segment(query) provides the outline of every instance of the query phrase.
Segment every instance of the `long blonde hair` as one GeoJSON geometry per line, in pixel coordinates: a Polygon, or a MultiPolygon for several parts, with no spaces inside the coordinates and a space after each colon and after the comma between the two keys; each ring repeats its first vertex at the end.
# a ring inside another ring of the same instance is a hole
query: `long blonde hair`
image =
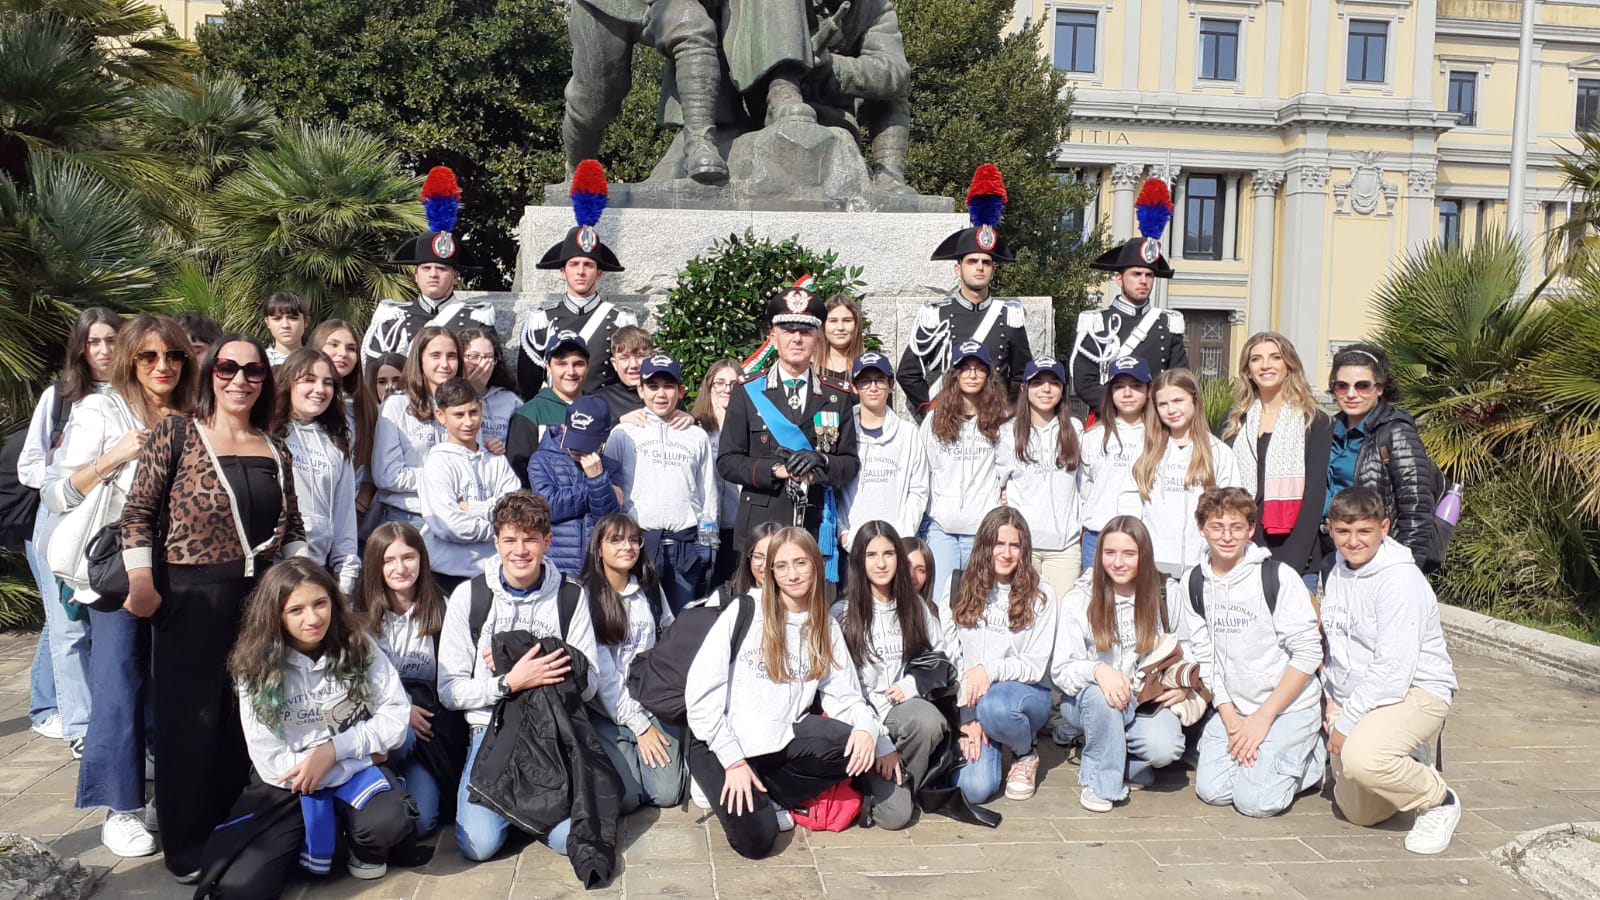
{"type": "MultiPolygon", "coordinates": [[[[1189,394],[1196,409],[1189,429],[1193,452],[1184,482],[1185,487],[1200,487],[1204,489],[1215,487],[1214,463],[1210,443],[1212,437],[1206,419],[1198,381],[1190,370],[1182,368],[1164,371],[1150,384],[1149,403],[1152,410],[1156,405],[1159,391],[1165,388],[1177,388],[1189,394]]],[[[1157,470],[1169,444],[1170,431],[1157,412],[1155,420],[1159,427],[1146,427],[1143,450],[1132,471],[1142,499],[1146,501],[1150,499],[1157,470]]]]}
{"type": "Polygon", "coordinates": [[[1249,362],[1252,351],[1258,345],[1269,342],[1275,345],[1283,359],[1287,372],[1282,389],[1284,409],[1296,411],[1305,418],[1308,432],[1319,410],[1308,382],[1301,359],[1289,339],[1279,333],[1267,331],[1254,334],[1245,343],[1239,357],[1238,376],[1233,383],[1233,405],[1222,428],[1221,439],[1230,443],[1242,430],[1250,407],[1260,399],[1260,390],[1249,375],[1249,362]]]}
{"type": "MultiPolygon", "coordinates": [[[[1132,587],[1135,599],[1134,608],[1135,648],[1138,653],[1147,653],[1152,649],[1158,635],[1170,630],[1162,594],[1162,580],[1156,568],[1150,534],[1143,522],[1134,516],[1120,515],[1109,520],[1099,534],[1102,547],[1107,536],[1121,534],[1130,537],[1136,544],[1139,560],[1132,587]]],[[[1097,550],[1093,562],[1087,616],[1097,651],[1106,652],[1119,641],[1115,603],[1116,590],[1104,568],[1101,556],[1097,550]]]]}
{"type": "Polygon", "coordinates": [[[773,534],[768,542],[766,571],[763,578],[762,607],[763,615],[762,654],[768,678],[777,683],[819,679],[834,666],[830,635],[832,620],[829,614],[823,559],[815,539],[803,528],[785,527],[773,534]],[[808,662],[806,673],[789,672],[785,643],[787,613],[781,591],[776,583],[772,566],[779,549],[788,544],[799,546],[810,563],[813,581],[807,605],[809,619],[801,631],[808,662]]]}

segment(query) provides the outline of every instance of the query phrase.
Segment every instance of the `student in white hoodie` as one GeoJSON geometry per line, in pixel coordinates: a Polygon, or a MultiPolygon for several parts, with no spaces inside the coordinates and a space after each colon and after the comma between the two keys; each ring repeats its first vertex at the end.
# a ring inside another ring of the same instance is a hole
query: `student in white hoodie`
{"type": "Polygon", "coordinates": [[[1108,370],[1108,380],[1095,424],[1087,429],[1081,443],[1081,466],[1080,495],[1082,502],[1081,568],[1087,571],[1094,563],[1099,532],[1109,520],[1119,515],[1139,513],[1137,503],[1128,503],[1128,492],[1135,490],[1131,469],[1141,453],[1147,430],[1153,425],[1154,409],[1149,401],[1151,376],[1148,363],[1138,356],[1126,356],[1113,361],[1108,370]]]}
{"type": "Polygon", "coordinates": [[[421,530],[424,526],[418,489],[423,461],[429,449],[444,440],[444,431],[435,414],[434,393],[439,386],[460,374],[460,344],[452,332],[440,326],[426,326],[420,330],[403,369],[403,392],[382,400],[374,438],[371,478],[378,489],[376,500],[379,505],[375,521],[406,521],[421,530]]]}
{"type": "Polygon", "coordinates": [[[949,736],[950,725],[943,711],[919,694],[916,680],[907,675],[907,663],[931,652],[943,652],[943,631],[934,605],[920,597],[901,558],[901,539],[893,525],[877,519],[859,525],[850,554],[850,569],[843,596],[832,608],[860,680],[863,695],[879,716],[885,731],[878,744],[872,823],[893,831],[910,825],[915,810],[914,795],[924,786],[934,758],[949,736]]]}
{"type": "Polygon", "coordinates": [[[624,498],[623,509],[642,529],[644,551],[657,573],[668,605],[675,614],[696,598],[718,537],[720,493],[710,438],[702,428],[676,428],[670,421],[685,393],[680,364],[667,354],[653,354],[642,363],[637,392],[643,403],[642,416],[628,415],[611,430],[603,454],[618,464],[614,482],[624,498]]]}
{"type": "Polygon", "coordinates": [[[1002,755],[1008,747],[1015,759],[1003,783],[1007,799],[1023,801],[1034,796],[1039,760],[1034,740],[1050,714],[1051,693],[1047,679],[1059,612],[1053,594],[1032,562],[1030,528],[1018,510],[1000,506],[983,517],[972,551],[970,566],[962,575],[958,588],[948,576],[938,606],[944,633],[944,646],[962,680],[957,702],[963,716],[961,748],[968,762],[957,775],[957,785],[972,804],[985,803],[1001,789],[1002,755]]]}
{"type": "Polygon", "coordinates": [[[1184,618],[1194,662],[1212,695],[1217,714],[1206,721],[1200,741],[1195,783],[1196,794],[1207,804],[1230,805],[1246,816],[1269,817],[1288,809],[1296,794],[1320,784],[1326,765],[1326,749],[1321,739],[1321,685],[1316,673],[1322,662],[1321,633],[1310,593],[1294,568],[1274,560],[1270,551],[1251,542],[1258,510],[1250,493],[1240,487],[1206,490],[1197,504],[1195,520],[1208,545],[1199,565],[1177,581],[1175,604],[1184,618]],[[1278,588],[1270,604],[1264,595],[1263,567],[1275,567],[1278,588]],[[1200,573],[1201,597],[1190,594],[1195,570],[1200,573]]]}
{"type": "Polygon", "coordinates": [[[308,545],[307,557],[327,566],[337,576],[341,593],[348,598],[354,590],[362,567],[357,544],[356,478],[351,461],[351,437],[334,365],[320,350],[304,347],[288,354],[275,377],[276,396],[273,410],[272,431],[284,439],[293,459],[296,494],[308,545]]]}
{"type": "Polygon", "coordinates": [[[404,742],[410,706],[398,675],[378,646],[355,624],[338,599],[338,586],[323,567],[306,558],[281,561],[266,572],[248,602],[243,625],[228,662],[239,697],[239,714],[255,777],[207,841],[201,871],[212,873],[225,866],[220,878],[199,887],[204,896],[263,898],[279,897],[295,865],[316,874],[327,874],[335,846],[335,830],[348,837],[350,874],[363,880],[383,877],[392,850],[413,838],[416,815],[403,782],[377,761],[404,742]],[[295,810],[262,827],[252,820],[283,803],[285,791],[309,797],[295,810]],[[240,843],[233,829],[255,829],[231,863],[223,862],[240,843]]]}
{"type": "Polygon", "coordinates": [[[1080,806],[1092,812],[1109,812],[1115,802],[1127,798],[1130,786],[1143,787],[1154,783],[1153,769],[1176,763],[1186,747],[1181,723],[1171,707],[1188,700],[1188,690],[1176,687],[1157,696],[1142,714],[1133,696],[1141,655],[1152,651],[1163,635],[1177,634],[1180,646],[1186,642],[1173,596],[1163,600],[1161,579],[1154,565],[1149,531],[1139,519],[1122,514],[1104,523],[1090,576],[1083,578],[1063,602],[1052,667],[1053,680],[1062,693],[1061,713],[1065,724],[1057,727],[1054,736],[1059,744],[1082,738],[1080,806]]]}
{"type": "Polygon", "coordinates": [[[624,815],[644,806],[663,808],[678,806],[686,783],[681,730],[661,723],[631,696],[626,683],[633,660],[655,646],[659,633],[675,620],[657,581],[654,564],[642,551],[642,531],[630,516],[614,513],[601,517],[593,530],[580,579],[588,598],[600,665],[594,677],[598,682],[596,702],[590,704],[589,717],[623,784],[621,811],[624,815]]]}
{"type": "Polygon", "coordinates": [[[1239,486],[1241,479],[1233,449],[1211,434],[1204,413],[1198,381],[1189,369],[1170,369],[1153,379],[1150,393],[1157,426],[1146,430],[1142,451],[1132,470],[1133,482],[1140,504],[1140,518],[1150,530],[1157,568],[1168,581],[1169,590],[1179,574],[1199,562],[1205,543],[1195,525],[1195,509],[1201,494],[1210,488],[1239,486]]]}
{"type": "Polygon", "coordinates": [[[936,593],[941,592],[953,571],[965,568],[983,515],[1000,503],[1001,481],[997,462],[1000,427],[1011,414],[1002,380],[996,377],[989,348],[976,341],[966,341],[953,349],[951,367],[943,374],[935,411],[923,420],[920,431],[929,463],[932,494],[923,533],[937,561],[936,593]]]}
{"type": "MultiPolygon", "coordinates": [[[[480,573],[457,587],[450,595],[439,641],[438,696],[446,708],[463,711],[471,733],[467,760],[457,793],[456,843],[466,858],[479,861],[492,857],[504,845],[510,822],[487,807],[471,802],[467,784],[496,702],[521,690],[561,682],[571,671],[569,656],[561,649],[541,656],[535,646],[506,673],[495,672],[490,651],[495,634],[524,629],[537,638],[556,637],[582,652],[594,672],[598,666],[594,632],[586,598],[580,596],[564,634],[561,627],[559,594],[564,578],[558,568],[543,561],[550,542],[550,506],[541,496],[517,489],[496,501],[491,516],[496,557],[483,561],[480,573]],[[490,591],[491,607],[478,635],[471,634],[471,596],[475,583],[490,591]]],[[[554,850],[565,855],[571,820],[563,820],[542,839],[554,850]]],[[[599,682],[590,680],[583,699],[594,697],[599,682]]]]}
{"type": "Polygon", "coordinates": [[[823,559],[814,538],[802,528],[779,529],[769,540],[762,597],[736,601],[755,604],[748,630],[731,656],[736,610],[723,614],[714,622],[690,667],[684,690],[690,736],[687,759],[693,778],[705,790],[732,849],[744,858],[759,859],[770,854],[778,832],[794,827],[788,808],[799,806],[838,783],[871,769],[882,728],[874,711],[863,699],[842,635],[829,617],[823,559]],[[819,694],[826,717],[809,713],[819,694]]]}
{"type": "Polygon", "coordinates": [[[479,440],[482,406],[475,389],[466,378],[456,378],[441,384],[435,393],[436,414],[447,439],[428,450],[422,469],[418,493],[426,528],[423,532],[433,567],[433,576],[446,593],[477,573],[494,552],[489,514],[496,499],[521,487],[504,456],[489,451],[479,440]]]}
{"type": "Polygon", "coordinates": [[[929,502],[930,472],[924,440],[909,422],[902,421],[889,405],[894,389],[894,371],[887,356],[871,350],[856,357],[852,367],[852,380],[860,400],[854,409],[860,466],[856,478],[845,488],[840,506],[840,536],[842,548],[852,546],[857,525],[879,519],[891,523],[899,534],[916,535],[921,527],[929,502]]]}
{"type": "Polygon", "coordinates": [[[1023,383],[1011,421],[1002,427],[998,444],[998,464],[1007,505],[1019,510],[1029,524],[1034,543],[1033,561],[1057,598],[1065,595],[1081,573],[1081,511],[1080,494],[1082,425],[1071,417],[1065,391],[1066,367],[1052,357],[1044,356],[1031,360],[1023,371],[1023,383]]]}
{"type": "Polygon", "coordinates": [[[505,359],[503,348],[493,328],[472,327],[458,330],[456,336],[462,347],[461,373],[478,391],[483,411],[480,438],[490,453],[504,454],[511,419],[522,406],[522,398],[515,393],[516,381],[505,359]]]}
{"type": "Polygon", "coordinates": [[[1392,538],[1382,496],[1370,488],[1347,488],[1331,499],[1327,520],[1339,560],[1326,580],[1320,615],[1326,637],[1324,684],[1328,702],[1325,717],[1334,781],[1334,802],[1349,821],[1360,826],[1378,825],[1400,811],[1418,812],[1405,841],[1407,851],[1435,855],[1447,849],[1461,816],[1461,800],[1435,768],[1414,758],[1417,753],[1429,754],[1442,730],[1458,685],[1442,632],[1436,598],[1408,548],[1392,538]]]}

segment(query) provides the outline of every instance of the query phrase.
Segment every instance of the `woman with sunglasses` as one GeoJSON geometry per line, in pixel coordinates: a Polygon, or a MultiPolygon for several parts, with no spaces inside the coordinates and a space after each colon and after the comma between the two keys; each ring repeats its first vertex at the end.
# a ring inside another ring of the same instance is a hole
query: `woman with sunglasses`
{"type": "MultiPolygon", "coordinates": [[[[1374,488],[1383,498],[1391,536],[1410,549],[1419,567],[1429,572],[1438,567],[1427,559],[1434,538],[1433,517],[1442,489],[1437,468],[1430,459],[1411,416],[1394,405],[1400,399],[1386,352],[1376,344],[1356,343],[1341,349],[1333,358],[1329,388],[1340,408],[1333,421],[1326,495],[1327,499],[1352,486],[1374,488]]],[[[1321,534],[1321,559],[1328,560],[1334,549],[1330,536],[1321,534]]]]}
{"type": "Polygon", "coordinates": [[[203,847],[211,830],[223,820],[245,784],[249,767],[236,700],[227,671],[227,658],[240,629],[243,605],[263,571],[279,558],[305,555],[307,546],[295,494],[292,463],[283,442],[268,436],[274,395],[273,375],[263,348],[254,338],[229,334],[215,343],[201,364],[194,418],[168,417],[154,427],[144,445],[122,519],[123,557],[129,577],[128,611],[154,621],[154,676],[158,805],[166,867],[185,884],[198,877],[203,847]]]}

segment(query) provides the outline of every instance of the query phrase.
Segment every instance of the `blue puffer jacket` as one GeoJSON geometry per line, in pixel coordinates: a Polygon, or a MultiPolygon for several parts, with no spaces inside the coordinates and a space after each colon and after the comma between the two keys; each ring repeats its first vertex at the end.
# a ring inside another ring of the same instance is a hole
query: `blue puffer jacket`
{"type": "Polygon", "coordinates": [[[590,535],[599,518],[621,510],[613,485],[619,466],[612,460],[604,459],[602,473],[594,478],[586,477],[581,468],[561,446],[563,427],[553,426],[548,428],[535,453],[530,457],[528,471],[530,489],[545,498],[551,508],[552,540],[545,558],[570,577],[578,578],[586,553],[590,535]]]}

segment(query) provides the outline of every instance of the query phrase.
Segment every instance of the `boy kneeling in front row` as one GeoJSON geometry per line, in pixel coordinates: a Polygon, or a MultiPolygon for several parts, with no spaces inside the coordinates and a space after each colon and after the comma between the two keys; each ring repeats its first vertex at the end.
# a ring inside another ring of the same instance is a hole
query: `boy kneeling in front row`
{"type": "Polygon", "coordinates": [[[1370,488],[1348,488],[1333,497],[1326,520],[1339,558],[1327,580],[1321,615],[1327,646],[1325,676],[1328,749],[1332,759],[1335,804],[1349,822],[1364,826],[1377,825],[1401,811],[1417,811],[1416,819],[1405,840],[1406,849],[1417,854],[1438,854],[1447,849],[1461,816],[1460,800],[1435,768],[1418,761],[1413,754],[1430,750],[1442,731],[1457,684],[1442,632],[1435,595],[1406,547],[1388,537],[1390,526],[1381,496],[1370,488]]]}
{"type": "Polygon", "coordinates": [[[1177,582],[1178,606],[1187,621],[1192,657],[1212,695],[1217,714],[1208,720],[1200,741],[1195,787],[1199,798],[1210,805],[1230,805],[1246,816],[1269,817],[1285,811],[1298,793],[1320,783],[1327,763],[1321,738],[1321,686],[1316,673],[1322,662],[1322,644],[1311,596],[1297,573],[1251,542],[1258,510],[1249,493],[1237,487],[1205,490],[1198,502],[1194,518],[1209,548],[1198,565],[1177,582]]]}

